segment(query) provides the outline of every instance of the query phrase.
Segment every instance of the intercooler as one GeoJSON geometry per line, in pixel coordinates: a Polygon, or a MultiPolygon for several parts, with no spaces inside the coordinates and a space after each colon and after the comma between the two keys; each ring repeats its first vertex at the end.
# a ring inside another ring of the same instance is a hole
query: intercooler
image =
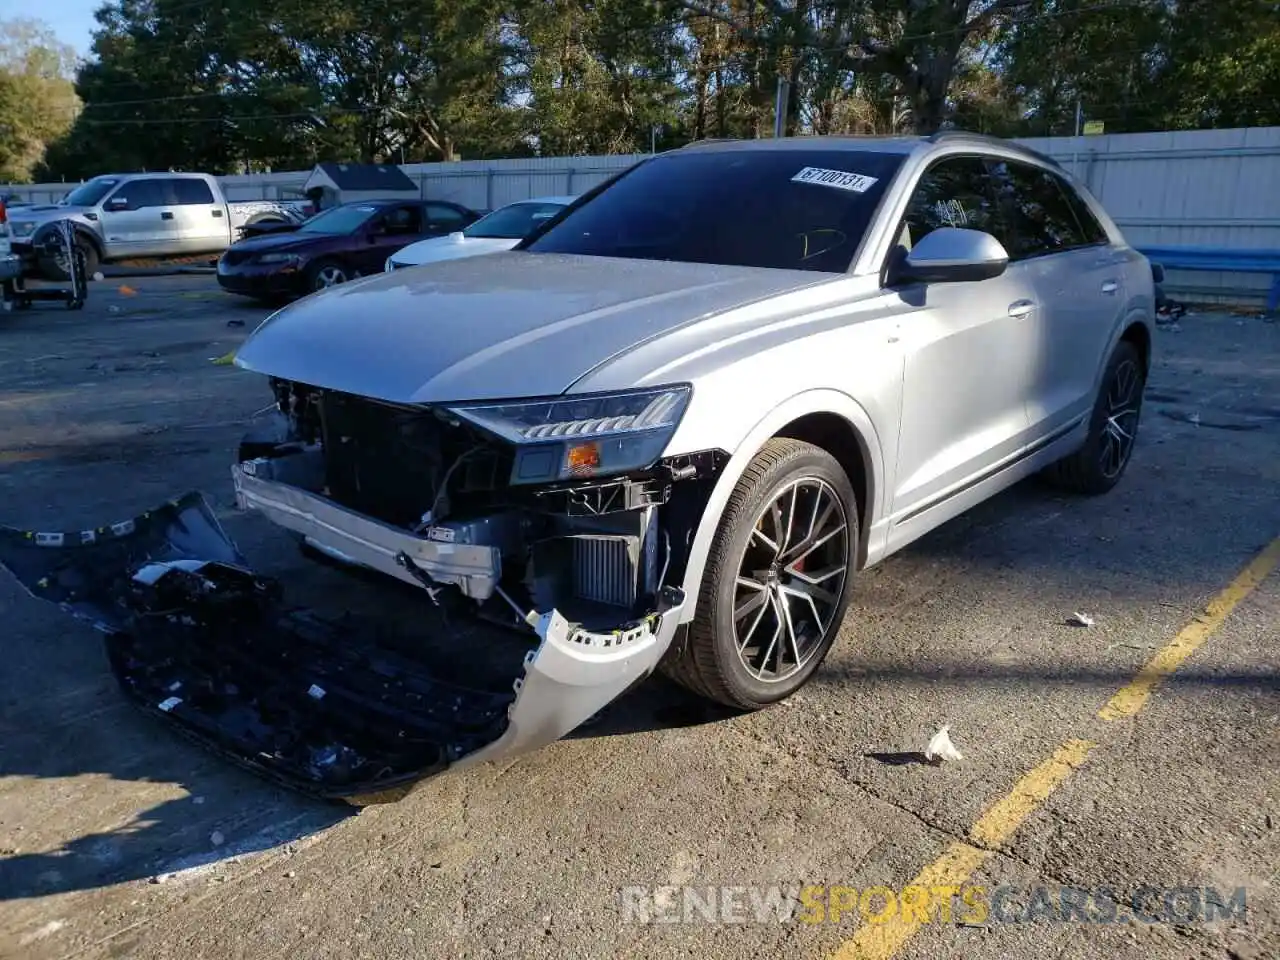
{"type": "Polygon", "coordinates": [[[629,610],[658,587],[657,517],[655,508],[651,508],[587,521],[565,522],[560,535],[540,541],[533,546],[532,562],[535,597],[548,605],[564,606],[572,601],[629,610]]]}

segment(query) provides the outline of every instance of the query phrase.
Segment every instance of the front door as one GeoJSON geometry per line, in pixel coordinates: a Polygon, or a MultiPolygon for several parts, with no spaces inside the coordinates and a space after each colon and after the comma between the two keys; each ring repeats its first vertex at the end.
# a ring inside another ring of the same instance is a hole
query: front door
{"type": "Polygon", "coordinates": [[[104,203],[100,214],[103,236],[106,242],[108,255],[113,258],[136,256],[155,256],[171,253],[176,242],[176,227],[163,185],[159,179],[148,178],[126,181],[118,186],[104,203]],[[167,218],[163,217],[166,211],[171,215],[167,218]]]}
{"type": "MultiPolygon", "coordinates": [[[[1014,264],[1000,277],[972,282],[908,285],[899,291],[908,308],[900,317],[900,339],[905,357],[901,422],[891,510],[895,523],[902,523],[987,477],[1029,442],[1025,397],[1031,368],[1038,360],[1039,348],[1032,319],[1039,306],[1031,280],[1022,266],[1014,264]]],[[[981,157],[946,157],[929,168],[917,183],[902,223],[900,246],[908,248],[936,228],[947,226],[981,230],[1000,238],[1005,231],[996,213],[990,175],[981,157]]]]}

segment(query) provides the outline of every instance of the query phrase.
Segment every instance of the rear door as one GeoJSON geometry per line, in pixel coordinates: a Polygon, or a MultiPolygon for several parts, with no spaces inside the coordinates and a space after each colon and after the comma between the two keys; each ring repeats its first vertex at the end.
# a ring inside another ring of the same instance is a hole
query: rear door
{"type": "Polygon", "coordinates": [[[190,254],[214,252],[224,249],[230,242],[230,230],[224,205],[218,200],[209,184],[201,178],[174,178],[170,183],[174,203],[172,210],[177,226],[176,235],[179,253],[190,254]]]}
{"type": "Polygon", "coordinates": [[[1003,211],[1011,230],[1010,255],[1030,273],[1040,307],[1030,319],[1041,345],[1027,396],[1028,418],[1037,437],[1049,438],[1069,429],[1092,409],[1097,378],[1112,331],[1121,318],[1125,303],[1124,278],[1126,251],[1112,247],[1106,233],[1065,178],[1046,168],[1014,161],[992,162],[992,170],[1001,191],[1003,211]]]}
{"type": "Polygon", "coordinates": [[[425,235],[434,237],[447,235],[461,230],[474,220],[457,206],[452,204],[436,201],[423,204],[425,215],[425,235]]]}
{"type": "MultiPolygon", "coordinates": [[[[902,410],[892,509],[896,523],[903,523],[990,475],[1029,442],[1025,395],[1039,346],[1031,319],[1038,308],[1034,286],[1025,267],[1013,263],[1000,277],[974,282],[907,285],[898,291],[909,310],[902,316],[900,335],[905,357],[902,410]]],[[[935,228],[957,227],[987,231],[1003,241],[1006,229],[997,211],[992,180],[982,157],[948,156],[934,163],[917,182],[901,225],[899,248],[908,249],[935,228]]]]}
{"type": "Polygon", "coordinates": [[[365,275],[383,271],[387,257],[405,246],[422,238],[424,227],[424,214],[422,204],[415,202],[388,205],[366,228],[366,239],[358,245],[351,258],[359,272],[365,275]]]}

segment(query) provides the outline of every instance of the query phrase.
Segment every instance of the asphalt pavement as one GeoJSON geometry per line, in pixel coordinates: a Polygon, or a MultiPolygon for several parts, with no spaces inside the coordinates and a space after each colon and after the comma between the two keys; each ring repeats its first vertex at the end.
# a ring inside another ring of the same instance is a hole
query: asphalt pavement
{"type": "MultiPolygon", "coordinates": [[[[1068,498],[1033,480],[1005,493],[862,575],[840,640],[814,682],[786,704],[754,715],[729,715],[656,678],[614,706],[594,726],[531,756],[431,779],[398,802],[360,808],[304,800],[227,765],[127,706],[105,666],[100,636],[0,579],[0,957],[371,957],[637,957],[800,958],[1273,958],[1280,955],[1280,504],[1280,325],[1252,316],[1196,312],[1160,335],[1138,447],[1123,484],[1101,499],[1068,498]],[[964,759],[933,766],[917,755],[943,723],[964,759]],[[1062,910],[1064,894],[1086,907],[1078,916],[1062,910]]],[[[310,563],[265,522],[233,511],[229,467],[237,439],[272,400],[259,377],[213,361],[233,350],[269,311],[218,292],[211,277],[185,276],[96,282],[81,313],[51,305],[0,317],[0,522],[28,529],[74,529],[126,518],[191,489],[204,490],[248,558],[308,604],[409,618],[430,616],[417,601],[310,563]]]]}

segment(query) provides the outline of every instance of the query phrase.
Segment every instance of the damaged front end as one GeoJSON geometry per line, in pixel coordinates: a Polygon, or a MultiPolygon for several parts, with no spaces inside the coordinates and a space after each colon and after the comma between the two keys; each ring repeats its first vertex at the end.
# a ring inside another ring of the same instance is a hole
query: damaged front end
{"type": "Polygon", "coordinates": [[[232,470],[238,505],[292,531],[305,546],[329,561],[380,572],[422,590],[424,603],[465,606],[493,627],[486,633],[452,627],[444,648],[421,643],[392,625],[286,607],[278,583],[252,573],[199,494],[192,494],[126,523],[93,531],[59,534],[0,531],[0,560],[36,595],[92,622],[105,632],[111,665],[128,696],[230,758],[299,790],[336,798],[383,792],[462,764],[523,754],[565,736],[654,670],[680,627],[685,557],[707,497],[728,456],[718,451],[664,460],[659,455],[679,413],[661,391],[629,394],[547,429],[545,415],[519,405],[443,408],[393,404],[274,379],[280,417],[270,430],[245,439],[232,470]]]}

